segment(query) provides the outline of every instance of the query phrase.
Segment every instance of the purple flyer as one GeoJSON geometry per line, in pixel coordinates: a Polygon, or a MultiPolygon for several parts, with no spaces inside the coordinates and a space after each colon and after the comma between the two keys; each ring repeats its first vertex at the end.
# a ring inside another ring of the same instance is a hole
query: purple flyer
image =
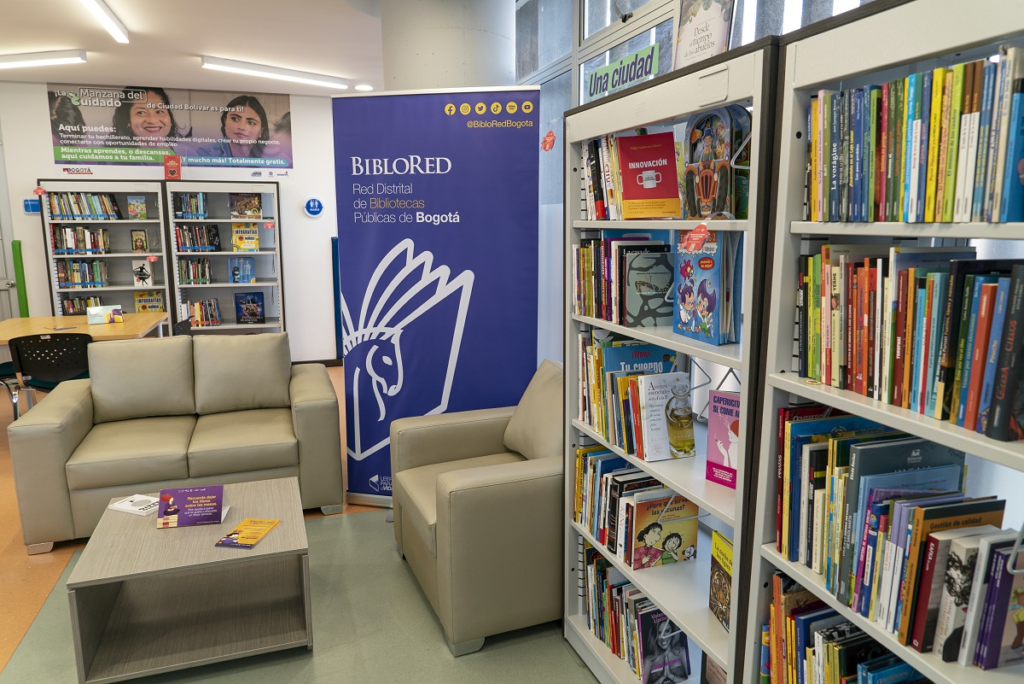
{"type": "Polygon", "coordinates": [[[211,486],[161,489],[160,493],[157,523],[158,528],[170,528],[221,523],[228,507],[224,506],[223,484],[211,486]]]}

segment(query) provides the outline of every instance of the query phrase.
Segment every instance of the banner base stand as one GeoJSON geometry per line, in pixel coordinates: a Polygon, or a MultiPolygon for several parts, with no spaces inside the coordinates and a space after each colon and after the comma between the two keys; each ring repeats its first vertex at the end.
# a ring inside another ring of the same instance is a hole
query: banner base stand
{"type": "Polygon", "coordinates": [[[351,504],[380,507],[383,508],[393,508],[392,497],[388,496],[370,494],[347,492],[347,503],[351,504]]]}

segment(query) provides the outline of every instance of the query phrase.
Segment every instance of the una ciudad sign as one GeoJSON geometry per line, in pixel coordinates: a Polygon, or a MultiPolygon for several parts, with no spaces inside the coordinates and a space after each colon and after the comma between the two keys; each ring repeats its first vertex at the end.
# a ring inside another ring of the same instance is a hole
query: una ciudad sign
{"type": "Polygon", "coordinates": [[[624,57],[618,61],[594,71],[587,78],[588,100],[622,89],[653,76],[657,73],[658,64],[659,44],[654,44],[624,57]]]}

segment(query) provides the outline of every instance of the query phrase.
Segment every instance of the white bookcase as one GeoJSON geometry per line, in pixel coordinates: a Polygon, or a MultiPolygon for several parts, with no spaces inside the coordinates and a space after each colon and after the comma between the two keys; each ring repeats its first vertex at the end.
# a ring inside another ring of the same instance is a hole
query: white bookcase
{"type": "MultiPolygon", "coordinates": [[[[782,570],[936,684],[999,684],[1024,681],[1024,666],[987,671],[943,662],[937,653],[924,654],[898,643],[895,637],[840,603],[825,589],[823,578],[801,564],[790,562],[776,550],[776,445],[778,410],[794,401],[815,401],[859,415],[917,436],[954,447],[1003,468],[1024,471],[1024,442],[998,442],[951,424],[801,378],[793,371],[797,262],[807,236],[830,237],[837,242],[900,240],[927,238],[984,238],[1006,240],[1024,240],[1024,224],[814,223],[803,221],[805,166],[807,155],[807,110],[811,95],[821,89],[847,89],[882,83],[926,70],[987,57],[1005,40],[1024,38],[1024,4],[1017,0],[987,0],[966,5],[956,0],[919,0],[887,9],[822,32],[803,31],[780,47],[778,148],[773,261],[766,284],[765,360],[758,471],[755,511],[749,532],[753,546],[752,567],[740,573],[750,584],[745,682],[758,682],[760,626],[767,621],[772,595],[772,574],[782,570]]],[[[1014,498],[1014,491],[976,493],[1014,498]]],[[[1017,527],[1024,521],[1007,519],[1004,527],[1017,527]]]]}
{"type": "Polygon", "coordinates": [[[170,273],[173,283],[175,320],[182,319],[181,304],[203,300],[217,299],[223,324],[217,326],[192,326],[192,333],[225,332],[230,333],[284,331],[284,311],[282,286],[279,185],[273,182],[202,182],[176,181],[165,183],[169,232],[168,243],[172,247],[170,273]],[[186,251],[177,241],[178,226],[216,226],[221,250],[215,251],[186,251]],[[235,293],[262,292],[264,300],[265,324],[238,323],[235,314],[235,293]],[[235,252],[232,248],[232,227],[233,223],[255,223],[259,232],[259,251],[235,252]],[[232,194],[260,194],[262,217],[247,219],[231,218],[230,198],[232,194]],[[204,284],[184,283],[179,271],[179,263],[198,259],[210,259],[211,282],[204,284]],[[256,283],[230,283],[230,259],[250,256],[254,261],[256,283]],[[176,213],[179,195],[203,193],[205,214],[203,218],[178,217],[176,213]]]}
{"type": "Polygon", "coordinates": [[[754,405],[758,396],[761,298],[759,288],[765,258],[762,252],[769,218],[765,195],[772,124],[772,91],[776,70],[775,39],[767,39],[566,113],[565,124],[565,373],[566,383],[565,406],[565,636],[598,679],[605,683],[631,684],[638,681],[627,662],[618,658],[588,630],[584,592],[584,543],[603,549],[584,528],[574,523],[575,450],[579,445],[602,444],[701,507],[701,528],[696,560],[635,571],[609,553],[605,557],[687,634],[690,647],[691,681],[701,681],[702,654],[723,668],[731,681],[737,681],[747,640],[745,599],[748,583],[743,567],[743,540],[749,517],[748,496],[754,405]],[[744,231],[741,342],[717,347],[674,334],[671,327],[629,328],[598,319],[573,314],[573,247],[598,231],[669,230],[674,243],[680,232],[694,229],[700,221],[674,220],[587,221],[586,192],[581,190],[582,147],[590,139],[648,126],[686,122],[692,114],[731,104],[747,106],[752,115],[751,164],[748,219],[708,222],[711,230],[744,231]],[[696,424],[697,458],[652,462],[641,461],[613,446],[578,418],[580,414],[577,386],[579,360],[575,344],[579,333],[596,327],[687,354],[705,370],[711,363],[739,375],[741,399],[740,442],[744,451],[739,460],[736,490],[706,480],[706,431],[696,424]],[[710,529],[718,529],[734,543],[730,631],[726,631],[709,608],[711,545],[710,529]]]}
{"type": "Polygon", "coordinates": [[[135,292],[156,291],[162,293],[165,310],[170,308],[167,265],[168,251],[164,235],[164,206],[161,182],[82,180],[54,179],[37,181],[46,194],[40,196],[43,233],[53,313],[58,316],[64,316],[63,301],[75,298],[101,297],[103,306],[120,305],[125,313],[135,313],[135,292]],[[121,218],[63,218],[51,211],[50,193],[81,193],[77,196],[110,195],[115,200],[121,218]],[[58,254],[54,244],[54,232],[65,228],[106,229],[110,247],[107,253],[93,253],[62,251],[58,254]],[[58,279],[58,264],[80,261],[98,260],[105,263],[108,276],[105,286],[73,287],[58,279]],[[134,286],[133,261],[146,260],[154,284],[148,288],[134,286]],[[129,219],[128,196],[145,198],[146,219],[129,219]],[[145,230],[147,246],[145,253],[132,252],[132,231],[145,230]]]}

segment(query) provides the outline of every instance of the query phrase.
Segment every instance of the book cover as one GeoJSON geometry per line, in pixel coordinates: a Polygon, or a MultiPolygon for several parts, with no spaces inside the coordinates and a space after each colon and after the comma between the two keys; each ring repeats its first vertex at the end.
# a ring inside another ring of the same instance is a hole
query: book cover
{"type": "Polygon", "coordinates": [[[679,218],[681,207],[677,187],[674,140],[671,132],[639,136],[621,136],[616,139],[623,188],[622,195],[623,218],[627,220],[641,218],[679,218]]]}
{"type": "Polygon", "coordinates": [[[266,323],[264,301],[264,293],[258,292],[240,292],[234,294],[234,298],[236,314],[236,322],[239,324],[261,324],[266,323]]]}
{"type": "Polygon", "coordinates": [[[232,251],[236,252],[259,251],[259,231],[255,223],[232,223],[232,251]]]}
{"type": "Polygon", "coordinates": [[[678,69],[723,52],[728,49],[734,6],[732,0],[682,0],[680,7],[680,17],[675,46],[674,68],[678,69]]]}
{"type": "Polygon", "coordinates": [[[1000,222],[1019,222],[1024,220],[1024,78],[1015,78],[1013,86],[1011,113],[1009,121],[1009,132],[1006,155],[1006,163],[1000,215],[1000,222]]]}
{"type": "Polygon", "coordinates": [[[712,530],[711,575],[709,595],[709,606],[712,612],[728,633],[729,629],[731,598],[731,586],[733,570],[733,542],[716,530],[712,530]]]}
{"type": "Polygon", "coordinates": [[[146,220],[148,216],[145,196],[139,196],[127,195],[127,207],[129,220],[146,220]]]}
{"type": "MultiPolygon", "coordinates": [[[[674,333],[718,346],[738,339],[738,330],[733,329],[734,312],[739,310],[737,301],[730,303],[730,299],[738,290],[723,263],[727,254],[737,247],[726,234],[709,230],[703,242],[690,236],[698,232],[699,228],[689,233],[680,233],[675,259],[675,273],[674,280],[675,296],[674,333]]],[[[742,234],[736,234],[736,239],[742,239],[742,234]]],[[[735,269],[738,275],[741,269],[735,269]]]]}
{"type": "Polygon", "coordinates": [[[215,546],[246,549],[251,549],[281,522],[275,519],[246,518],[226,535],[216,542],[215,546]]]}
{"type": "Polygon", "coordinates": [[[970,429],[976,428],[981,392],[982,382],[987,363],[988,344],[995,302],[995,297],[998,287],[997,283],[984,283],[982,287],[982,291],[979,303],[979,311],[972,350],[971,367],[963,426],[970,429]]]}
{"type": "Polygon", "coordinates": [[[996,376],[990,408],[990,420],[986,435],[991,438],[1003,441],[1011,441],[1024,438],[1024,385],[1021,381],[1024,364],[1022,357],[1022,347],[1024,340],[1021,330],[1024,326],[1024,265],[1015,265],[1012,270],[1009,298],[1009,307],[1004,324],[996,370],[996,376]]]}
{"type": "Polygon", "coordinates": [[[223,485],[210,485],[210,486],[179,488],[168,488],[160,490],[157,524],[158,529],[183,527],[208,524],[217,524],[222,523],[230,507],[225,503],[223,485]]]}
{"type": "Polygon", "coordinates": [[[250,257],[232,257],[228,259],[229,279],[229,283],[256,283],[254,259],[250,257]]]}
{"type": "Polygon", "coordinates": [[[652,607],[638,615],[638,630],[641,647],[640,651],[642,664],[640,681],[646,684],[687,680],[691,673],[690,659],[686,634],[670,621],[660,609],[652,607]]]}
{"type": "Polygon", "coordinates": [[[261,195],[250,193],[230,193],[229,198],[230,218],[235,219],[257,219],[262,218],[261,195]]]}
{"type": "Polygon", "coordinates": [[[130,236],[133,253],[149,253],[148,236],[146,230],[136,230],[134,229],[130,231],[130,236]]]}
{"type": "Polygon", "coordinates": [[[736,217],[732,169],[732,114],[728,108],[719,108],[694,115],[687,124],[684,148],[685,160],[683,184],[685,194],[684,219],[732,219],[736,217]]]}
{"type": "Polygon", "coordinates": [[[706,480],[736,489],[737,466],[742,450],[739,437],[740,425],[740,393],[710,390],[709,395],[706,480]]]}
{"type": "Polygon", "coordinates": [[[986,640],[987,646],[984,659],[979,662],[980,667],[985,670],[1024,662],[1024,571],[1024,554],[1018,555],[1014,564],[1015,573],[1007,572],[1007,563],[1010,558],[1011,549],[999,549],[994,555],[994,566],[995,582],[991,626],[986,640]]]}
{"type": "Polygon", "coordinates": [[[154,287],[153,278],[152,265],[146,260],[132,260],[133,283],[135,287],[154,287]]]}
{"type": "Polygon", "coordinates": [[[644,460],[653,461],[696,456],[689,372],[677,372],[644,375],[637,378],[641,401],[641,415],[644,451],[644,460]]]}
{"type": "Polygon", "coordinates": [[[664,245],[658,253],[638,253],[624,252],[622,261],[623,277],[625,325],[629,327],[644,327],[671,326],[674,308],[673,287],[674,280],[673,267],[674,260],[668,245],[664,245]]]}
{"type": "Polygon", "coordinates": [[[991,398],[995,380],[995,374],[1003,328],[1007,311],[1010,282],[1009,277],[1000,277],[997,284],[996,301],[985,359],[985,367],[979,404],[978,418],[974,429],[980,434],[984,434],[988,427],[991,398]]]}
{"type": "Polygon", "coordinates": [[[156,312],[165,312],[164,305],[163,292],[159,290],[151,290],[147,291],[138,291],[134,292],[135,310],[136,313],[156,312]]]}
{"type": "Polygon", "coordinates": [[[632,533],[635,542],[631,558],[631,567],[635,570],[687,561],[696,557],[698,540],[698,522],[699,506],[666,488],[634,494],[632,533]]]}
{"type": "Polygon", "coordinates": [[[939,614],[932,648],[944,662],[956,662],[959,656],[971,591],[975,576],[978,552],[983,533],[979,532],[977,535],[955,539],[951,542],[943,579],[939,614]]]}

